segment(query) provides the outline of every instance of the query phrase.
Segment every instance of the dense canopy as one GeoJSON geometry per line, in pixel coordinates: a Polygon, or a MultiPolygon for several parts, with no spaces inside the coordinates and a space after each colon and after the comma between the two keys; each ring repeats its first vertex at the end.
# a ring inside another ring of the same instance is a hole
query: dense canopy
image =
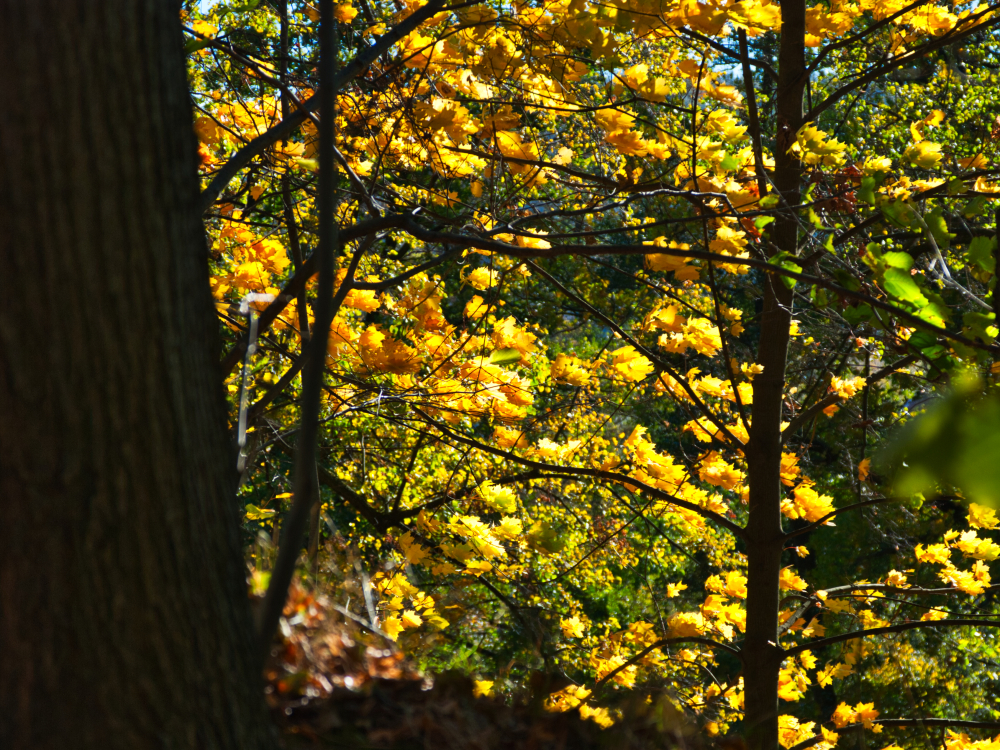
{"type": "MultiPolygon", "coordinates": [[[[184,15],[214,299],[227,349],[223,362],[234,440],[240,444],[246,557],[254,589],[266,590],[279,545],[299,550],[298,536],[282,537],[284,510],[314,506],[301,575],[429,671],[458,668],[476,677],[479,691],[516,699],[532,694],[553,711],[572,710],[611,726],[623,695],[665,696],[709,735],[742,734],[754,750],[830,748],[859,731],[876,747],[993,748],[1000,715],[996,590],[990,570],[1000,553],[991,493],[925,478],[896,487],[882,446],[955,378],[987,392],[996,374],[996,209],[1000,207],[1000,17],[996,3],[886,0],[584,0],[348,2],[324,7],[292,0],[189,3],[184,15]],[[308,360],[324,360],[316,413],[310,416],[308,360]],[[320,29],[335,31],[336,66],[322,67],[320,29]],[[319,249],[325,231],[336,257],[325,286],[319,249]],[[315,469],[304,444],[316,432],[315,469]],[[323,167],[323,132],[334,144],[323,167]]],[[[315,697],[330,687],[307,675],[287,688],[315,697]]]]}

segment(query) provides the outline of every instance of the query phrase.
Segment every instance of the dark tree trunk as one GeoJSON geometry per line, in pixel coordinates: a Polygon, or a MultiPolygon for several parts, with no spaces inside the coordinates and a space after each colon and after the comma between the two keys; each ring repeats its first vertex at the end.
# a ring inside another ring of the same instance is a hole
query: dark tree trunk
{"type": "MultiPolygon", "coordinates": [[[[746,638],[744,644],[745,725],[749,750],[778,750],[779,675],[782,658],[778,645],[779,611],[779,579],[784,541],[782,528],[780,467],[782,450],[781,427],[793,294],[776,275],[766,276],[757,362],[765,369],[753,381],[753,417],[747,454],[750,484],[747,532],[748,582],[746,638]]],[[[802,107],[805,82],[805,4],[803,0],[784,0],[781,5],[782,19],[776,99],[776,145],[772,181],[783,207],[797,206],[800,198],[800,164],[788,152],[802,123],[802,107]]],[[[777,219],[771,236],[776,250],[797,255],[798,221],[791,209],[777,219]]]]}
{"type": "Polygon", "coordinates": [[[158,1],[0,0],[0,485],[0,748],[260,748],[273,744],[262,699],[238,536],[234,465],[229,449],[204,246],[196,205],[195,151],[176,3],[158,1]]]}

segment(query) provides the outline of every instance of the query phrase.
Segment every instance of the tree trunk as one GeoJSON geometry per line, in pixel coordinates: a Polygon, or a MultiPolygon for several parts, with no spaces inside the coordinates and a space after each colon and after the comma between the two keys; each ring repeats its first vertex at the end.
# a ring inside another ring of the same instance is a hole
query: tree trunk
{"type": "MultiPolygon", "coordinates": [[[[793,298],[792,292],[774,275],[766,276],[758,360],[765,370],[753,380],[753,416],[747,455],[750,483],[747,540],[748,569],[747,624],[744,650],[745,723],[749,750],[778,750],[778,678],[782,659],[778,644],[779,579],[783,546],[780,470],[782,446],[783,393],[793,298]]],[[[783,207],[798,205],[800,194],[800,165],[788,152],[802,123],[805,60],[804,56],[805,10],[804,0],[786,0],[781,3],[782,21],[776,101],[776,132],[772,181],[783,207]]],[[[770,238],[778,251],[797,254],[798,223],[791,209],[778,217],[770,238]]]]}
{"type": "Polygon", "coordinates": [[[0,2],[0,240],[0,513],[4,526],[0,559],[0,748],[256,748],[273,746],[263,703],[239,543],[234,458],[228,446],[224,401],[218,379],[216,334],[197,199],[195,155],[177,4],[156,1],[4,0],[0,2]]]}

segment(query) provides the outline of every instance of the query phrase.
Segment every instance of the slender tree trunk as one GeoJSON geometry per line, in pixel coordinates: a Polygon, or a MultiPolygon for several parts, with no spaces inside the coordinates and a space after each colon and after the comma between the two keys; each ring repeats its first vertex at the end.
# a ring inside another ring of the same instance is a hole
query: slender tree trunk
{"type": "Polygon", "coordinates": [[[239,543],[235,488],[235,457],[229,449],[204,242],[198,218],[194,150],[177,3],[142,1],[0,0],[0,377],[0,513],[4,527],[0,557],[0,748],[237,748],[249,750],[273,745],[262,699],[239,543]]]}
{"type": "MultiPolygon", "coordinates": [[[[778,750],[778,680],[782,657],[778,645],[779,577],[783,550],[780,471],[783,395],[793,296],[775,275],[766,277],[758,360],[765,370],[754,379],[753,415],[747,456],[750,479],[749,516],[747,531],[748,575],[747,623],[744,653],[745,721],[749,750],[778,750]]],[[[787,153],[803,120],[805,6],[803,0],[784,0],[781,5],[782,19],[776,99],[777,130],[772,181],[783,206],[795,206],[799,201],[800,165],[787,153]]],[[[775,222],[772,238],[776,250],[796,254],[798,225],[790,211],[775,222]]]]}

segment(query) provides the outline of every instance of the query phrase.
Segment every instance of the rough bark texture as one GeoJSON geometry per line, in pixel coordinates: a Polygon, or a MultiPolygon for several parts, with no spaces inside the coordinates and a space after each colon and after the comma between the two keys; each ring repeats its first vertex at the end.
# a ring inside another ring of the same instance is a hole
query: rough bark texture
{"type": "MultiPolygon", "coordinates": [[[[750,482],[747,539],[748,567],[747,625],[744,645],[745,723],[749,750],[778,750],[778,681],[781,659],[778,641],[779,579],[783,546],[780,473],[784,383],[793,298],[792,293],[776,276],[769,275],[765,282],[758,360],[765,370],[753,380],[753,418],[747,455],[750,482]]],[[[799,201],[800,165],[787,153],[803,120],[805,5],[803,0],[786,0],[781,3],[782,21],[776,101],[776,143],[772,181],[783,206],[795,206],[799,201]]],[[[776,220],[771,238],[778,251],[797,254],[798,221],[790,213],[776,220]]]]}
{"type": "Polygon", "coordinates": [[[0,514],[5,527],[0,560],[0,748],[254,748],[270,746],[239,549],[234,468],[227,440],[203,237],[198,221],[193,139],[177,4],[157,1],[1,0],[0,9],[0,236],[0,514]]]}

